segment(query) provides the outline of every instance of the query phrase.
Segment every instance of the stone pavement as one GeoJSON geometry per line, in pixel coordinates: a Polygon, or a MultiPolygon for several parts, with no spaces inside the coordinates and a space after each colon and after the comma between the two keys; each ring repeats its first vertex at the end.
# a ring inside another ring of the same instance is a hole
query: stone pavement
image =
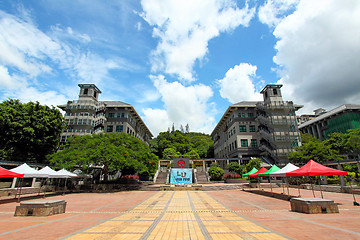
{"type": "MultiPolygon", "coordinates": [[[[352,206],[352,196],[348,194],[334,193],[324,193],[324,198],[335,200],[339,205],[340,214],[304,214],[290,211],[290,202],[254,194],[239,190],[224,190],[220,191],[156,192],[138,191],[111,193],[93,193],[71,194],[46,198],[50,200],[63,199],[68,203],[66,213],[47,217],[13,217],[15,207],[19,203],[8,203],[0,205],[0,239],[163,239],[360,239],[360,207],[352,206]]],[[[311,190],[300,190],[303,197],[312,196],[311,190]]],[[[297,195],[297,189],[290,189],[291,194],[297,195]]],[[[273,191],[283,191],[279,187],[273,191]]],[[[316,192],[316,197],[320,196],[320,192],[316,192]]]]}

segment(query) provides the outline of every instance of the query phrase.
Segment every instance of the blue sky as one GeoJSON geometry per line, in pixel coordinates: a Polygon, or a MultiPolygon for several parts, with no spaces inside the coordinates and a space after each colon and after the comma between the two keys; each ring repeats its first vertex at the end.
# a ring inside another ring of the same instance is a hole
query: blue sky
{"type": "Polygon", "coordinates": [[[241,101],[262,99],[259,92],[266,84],[281,83],[284,100],[291,100],[304,106],[300,113],[310,113],[317,108],[331,109],[345,103],[359,103],[360,97],[360,1],[354,0],[339,1],[335,0],[276,0],[272,1],[198,0],[97,1],[74,0],[52,1],[48,0],[8,1],[0,1],[0,100],[16,98],[26,102],[31,100],[55,106],[77,98],[78,92],[77,83],[95,83],[102,92],[99,100],[117,100],[132,104],[155,136],[161,131],[165,131],[174,123],[177,129],[188,124],[191,131],[210,133],[230,104],[241,101]]]}

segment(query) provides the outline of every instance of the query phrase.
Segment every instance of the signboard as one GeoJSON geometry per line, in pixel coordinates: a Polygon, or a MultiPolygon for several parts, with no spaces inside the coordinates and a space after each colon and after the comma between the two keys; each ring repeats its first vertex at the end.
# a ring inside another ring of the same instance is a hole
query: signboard
{"type": "Polygon", "coordinates": [[[172,168],[171,170],[170,179],[170,183],[173,184],[191,184],[192,182],[192,169],[190,168],[175,168],[177,169],[172,168]]]}
{"type": "Polygon", "coordinates": [[[174,159],[173,162],[173,168],[187,168],[191,167],[189,165],[189,159],[187,158],[177,158],[179,159],[174,159]]]}

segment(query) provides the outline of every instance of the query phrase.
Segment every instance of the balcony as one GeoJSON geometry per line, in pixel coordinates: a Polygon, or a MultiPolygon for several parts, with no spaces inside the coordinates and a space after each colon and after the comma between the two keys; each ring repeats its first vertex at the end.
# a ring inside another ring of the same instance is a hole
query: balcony
{"type": "Polygon", "coordinates": [[[61,136],[65,136],[69,137],[70,136],[82,136],[86,135],[91,134],[94,132],[91,130],[87,130],[89,129],[84,130],[70,129],[66,129],[68,130],[63,130],[65,131],[61,133],[61,136]]]}
{"type": "Polygon", "coordinates": [[[294,106],[292,101],[276,101],[268,103],[259,102],[256,104],[257,108],[261,109],[267,111],[265,110],[274,109],[294,109],[294,106]]]}

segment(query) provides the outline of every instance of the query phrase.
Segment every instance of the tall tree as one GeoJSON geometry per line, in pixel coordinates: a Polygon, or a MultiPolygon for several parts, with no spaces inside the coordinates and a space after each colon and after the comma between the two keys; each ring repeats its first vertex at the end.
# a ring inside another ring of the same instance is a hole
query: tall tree
{"type": "Polygon", "coordinates": [[[185,132],[188,133],[190,132],[190,129],[189,124],[186,124],[185,128],[185,132]]]}
{"type": "Polygon", "coordinates": [[[63,127],[63,117],[59,110],[46,106],[40,105],[39,102],[33,103],[35,102],[21,103],[19,100],[9,99],[0,103],[0,157],[4,160],[26,162],[38,162],[42,163],[46,161],[46,155],[53,153],[57,150],[59,142],[59,137],[63,127]]]}

